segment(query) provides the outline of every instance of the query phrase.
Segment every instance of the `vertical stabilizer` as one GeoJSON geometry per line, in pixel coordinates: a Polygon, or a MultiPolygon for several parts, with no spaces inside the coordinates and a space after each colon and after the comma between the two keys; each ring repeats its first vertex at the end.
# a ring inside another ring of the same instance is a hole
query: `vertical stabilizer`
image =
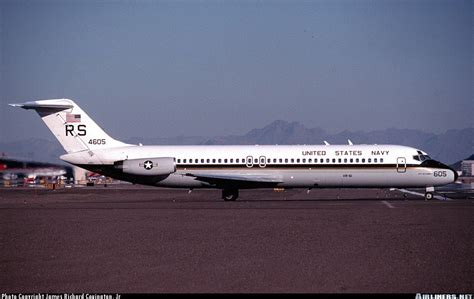
{"type": "Polygon", "coordinates": [[[71,153],[80,151],[110,148],[115,147],[126,146],[127,144],[116,140],[111,137],[100,128],[74,101],[67,99],[53,99],[49,100],[41,100],[17,104],[9,104],[12,106],[35,110],[39,115],[61,144],[67,153],[71,153]]]}

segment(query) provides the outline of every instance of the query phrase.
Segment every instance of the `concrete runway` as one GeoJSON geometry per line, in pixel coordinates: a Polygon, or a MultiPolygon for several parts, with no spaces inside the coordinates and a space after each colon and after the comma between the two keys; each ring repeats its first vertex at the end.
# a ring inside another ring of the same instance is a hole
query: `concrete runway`
{"type": "Polygon", "coordinates": [[[472,293],[474,289],[474,232],[474,200],[424,201],[421,197],[403,196],[401,192],[384,190],[314,190],[308,195],[304,189],[276,192],[270,190],[242,191],[238,202],[223,202],[217,190],[196,190],[188,195],[187,191],[129,186],[130,188],[100,187],[53,190],[25,189],[0,189],[0,291],[5,292],[143,292],[150,293],[173,292],[279,292],[335,292],[472,293]]]}

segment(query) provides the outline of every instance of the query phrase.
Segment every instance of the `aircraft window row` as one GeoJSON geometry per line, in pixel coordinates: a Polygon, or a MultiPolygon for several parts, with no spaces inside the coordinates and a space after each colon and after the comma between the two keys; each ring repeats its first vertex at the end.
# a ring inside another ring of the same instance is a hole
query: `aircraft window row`
{"type": "Polygon", "coordinates": [[[319,164],[328,163],[367,163],[379,163],[383,163],[383,158],[377,159],[379,158],[360,158],[362,159],[356,158],[327,158],[325,159],[321,158],[318,160],[317,158],[301,159],[276,158],[270,159],[261,158],[259,163],[259,159],[254,159],[252,163],[252,158],[244,159],[246,158],[241,159],[237,158],[237,159],[230,158],[232,159],[177,159],[178,164],[184,163],[183,164],[191,163],[189,164],[207,164],[214,163],[234,164],[234,160],[238,164],[242,163],[251,164],[271,164],[272,162],[276,164],[279,163],[299,163],[297,164],[304,163],[317,164],[319,160],[319,164]]]}

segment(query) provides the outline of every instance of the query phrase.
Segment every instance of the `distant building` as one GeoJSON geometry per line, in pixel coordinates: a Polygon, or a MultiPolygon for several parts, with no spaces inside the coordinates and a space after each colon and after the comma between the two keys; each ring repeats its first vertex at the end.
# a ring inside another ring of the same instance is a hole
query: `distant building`
{"type": "Polygon", "coordinates": [[[465,176],[473,176],[474,170],[474,160],[465,160],[461,162],[461,167],[462,175],[465,176]]]}
{"type": "Polygon", "coordinates": [[[87,182],[87,173],[88,171],[82,168],[75,166],[73,166],[74,178],[74,183],[77,184],[85,185],[87,182]]]}
{"type": "Polygon", "coordinates": [[[72,181],[73,175],[72,169],[70,166],[47,163],[6,158],[4,154],[0,159],[0,184],[7,186],[12,186],[33,185],[51,182],[56,183],[60,181],[72,181]]]}

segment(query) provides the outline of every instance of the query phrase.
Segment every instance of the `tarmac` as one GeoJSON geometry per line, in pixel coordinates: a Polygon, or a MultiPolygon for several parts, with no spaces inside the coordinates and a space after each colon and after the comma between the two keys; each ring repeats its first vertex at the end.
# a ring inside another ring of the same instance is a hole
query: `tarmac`
{"type": "Polygon", "coordinates": [[[276,192],[271,190],[241,190],[237,202],[223,202],[219,190],[179,190],[131,186],[124,187],[91,187],[48,190],[33,188],[0,188],[0,292],[109,293],[472,293],[474,289],[474,232],[474,199],[435,200],[425,201],[422,197],[397,191],[373,189],[335,189],[306,191],[301,189],[276,192]]]}

